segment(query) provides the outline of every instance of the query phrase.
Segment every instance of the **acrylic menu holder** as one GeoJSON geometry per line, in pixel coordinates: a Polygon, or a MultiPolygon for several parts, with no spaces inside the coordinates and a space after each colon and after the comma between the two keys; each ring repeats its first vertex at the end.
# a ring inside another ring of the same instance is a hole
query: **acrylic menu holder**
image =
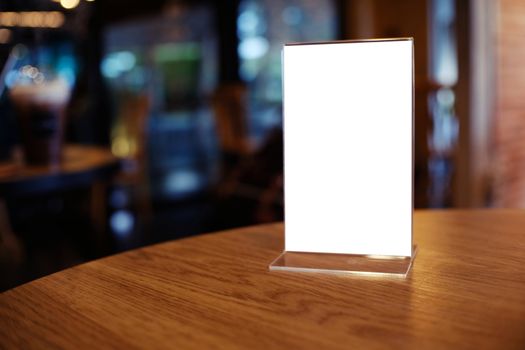
{"type": "Polygon", "coordinates": [[[272,271],[322,272],[405,277],[409,272],[417,251],[412,239],[413,99],[414,84],[413,61],[413,40],[409,38],[387,39],[286,44],[283,51],[285,239],[284,251],[268,267],[272,271]]]}
{"type": "Polygon", "coordinates": [[[354,274],[372,276],[376,275],[381,276],[404,277],[408,275],[417,252],[417,247],[414,246],[412,256],[382,256],[347,254],[313,253],[305,252],[284,252],[270,264],[269,269],[275,271],[308,272],[335,273],[354,274]]]}

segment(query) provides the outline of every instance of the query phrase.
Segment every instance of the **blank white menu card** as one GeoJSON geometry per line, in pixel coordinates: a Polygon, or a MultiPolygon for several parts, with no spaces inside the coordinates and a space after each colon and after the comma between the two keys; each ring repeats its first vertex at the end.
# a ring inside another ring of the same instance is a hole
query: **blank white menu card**
{"type": "Polygon", "coordinates": [[[375,255],[408,256],[412,255],[412,174],[413,152],[413,39],[397,39],[348,42],[289,44],[283,48],[283,62],[285,173],[285,251],[375,255]]]}

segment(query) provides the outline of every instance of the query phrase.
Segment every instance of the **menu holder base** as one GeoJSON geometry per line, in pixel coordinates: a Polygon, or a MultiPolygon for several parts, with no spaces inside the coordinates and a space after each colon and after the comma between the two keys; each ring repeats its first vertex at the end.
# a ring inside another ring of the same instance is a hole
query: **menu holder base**
{"type": "Polygon", "coordinates": [[[269,271],[308,272],[324,273],[347,274],[370,276],[388,276],[405,278],[409,273],[417,252],[417,246],[413,246],[412,256],[387,256],[365,255],[342,254],[320,253],[298,252],[285,251],[269,265],[269,271]]]}

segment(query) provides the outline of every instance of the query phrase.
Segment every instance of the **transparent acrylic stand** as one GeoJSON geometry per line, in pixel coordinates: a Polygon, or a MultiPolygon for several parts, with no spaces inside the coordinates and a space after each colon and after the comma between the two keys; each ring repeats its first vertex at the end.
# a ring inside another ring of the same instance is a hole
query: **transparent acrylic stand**
{"type": "Polygon", "coordinates": [[[297,252],[285,251],[269,265],[270,271],[311,272],[366,275],[381,275],[404,278],[408,275],[417,252],[417,246],[413,246],[412,256],[386,256],[364,255],[341,254],[321,253],[297,252]]]}

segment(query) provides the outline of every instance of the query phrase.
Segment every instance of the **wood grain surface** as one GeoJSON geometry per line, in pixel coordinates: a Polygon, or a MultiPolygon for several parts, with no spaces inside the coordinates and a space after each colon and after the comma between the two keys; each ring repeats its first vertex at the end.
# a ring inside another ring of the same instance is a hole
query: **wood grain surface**
{"type": "Polygon", "coordinates": [[[95,261],[62,271],[0,294],[0,347],[8,349],[55,348],[280,349],[408,349],[525,349],[525,211],[512,210],[476,211],[418,211],[414,219],[414,237],[419,249],[412,271],[406,279],[306,273],[268,272],[268,265],[281,251],[283,244],[283,224],[275,224],[245,228],[160,244],[95,261]]]}

